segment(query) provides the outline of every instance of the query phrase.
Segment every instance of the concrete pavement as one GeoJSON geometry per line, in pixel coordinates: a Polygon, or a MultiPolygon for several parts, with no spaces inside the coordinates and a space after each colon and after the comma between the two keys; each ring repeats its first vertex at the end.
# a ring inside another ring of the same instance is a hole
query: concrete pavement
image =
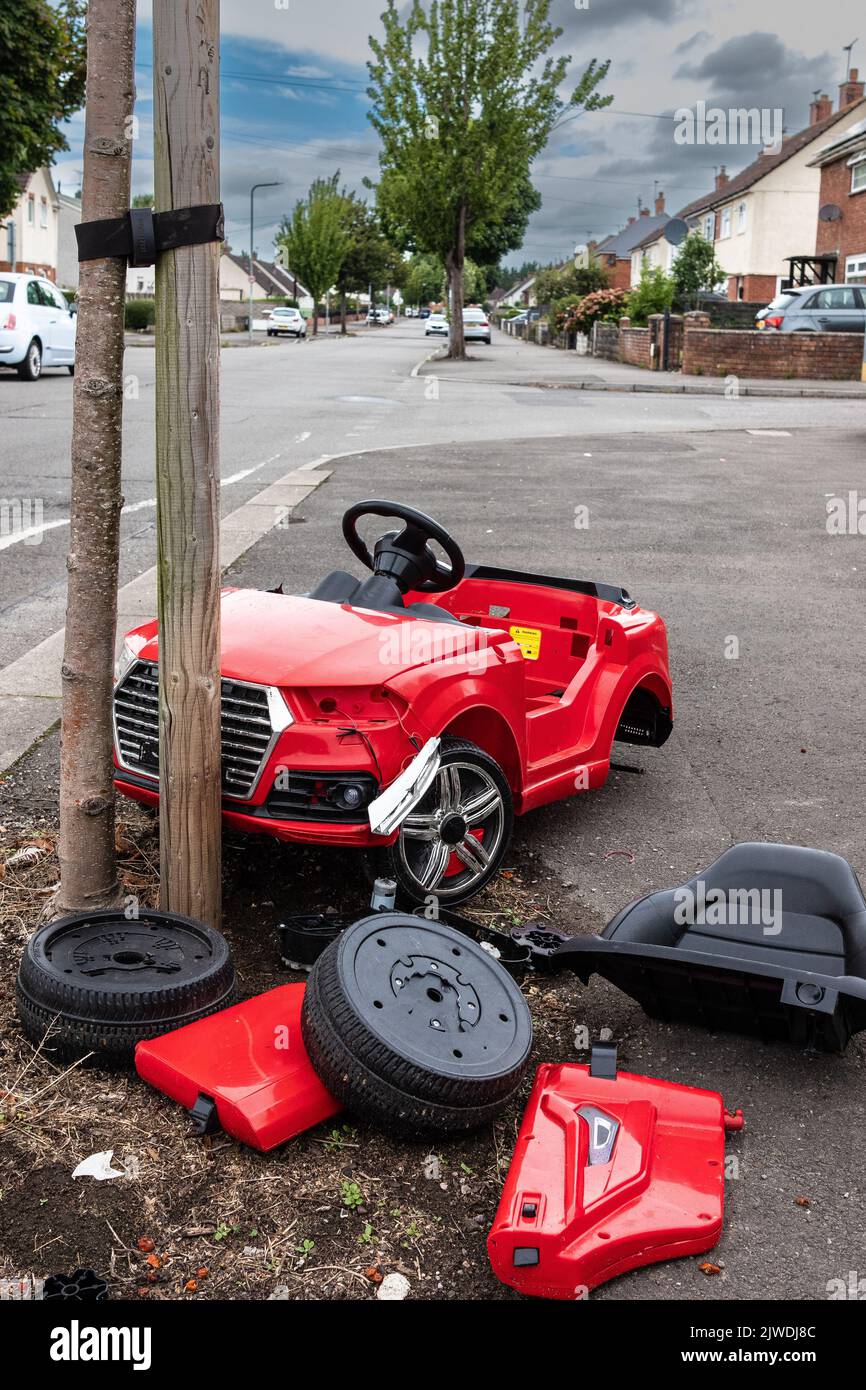
{"type": "Polygon", "coordinates": [[[683,394],[733,399],[750,396],[782,398],[837,399],[866,399],[866,383],[855,381],[814,380],[808,381],[745,377],[712,378],[673,372],[652,372],[643,368],[507,337],[512,352],[508,355],[476,357],[475,344],[471,349],[474,359],[470,366],[443,360],[443,348],[435,353],[424,373],[432,371],[442,378],[489,385],[520,385],[552,390],[576,390],[654,394],[683,394]]]}

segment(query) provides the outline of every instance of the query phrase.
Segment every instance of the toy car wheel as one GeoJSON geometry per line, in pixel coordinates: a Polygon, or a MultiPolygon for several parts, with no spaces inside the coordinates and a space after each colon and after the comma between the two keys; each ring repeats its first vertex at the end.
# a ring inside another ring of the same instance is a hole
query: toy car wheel
{"type": "Polygon", "coordinates": [[[71,915],[38,929],[27,943],[20,965],[16,991],[18,1011],[25,1035],[36,1045],[46,1041],[46,1049],[70,1058],[93,1052],[101,1061],[115,1065],[131,1065],[136,1042],[157,1036],[223,1008],[234,1000],[235,972],[227,942],[219,933],[200,922],[174,914],[143,910],[135,920],[128,920],[118,910],[104,910],[71,915]]]}
{"type": "Polygon", "coordinates": [[[432,896],[446,905],[456,905],[478,894],[497,873],[509,844],[513,825],[513,804],[508,782],[498,762],[476,745],[464,739],[446,738],[442,740],[440,769],[427,793],[403,822],[396,842],[373,855],[376,873],[395,880],[402,895],[412,903],[424,903],[432,896]]]}
{"type": "Polygon", "coordinates": [[[351,1111],[386,1128],[415,1134],[466,1130],[490,1121],[507,1105],[519,1087],[530,1061],[532,1025],[527,1004],[516,983],[495,959],[477,943],[449,926],[398,913],[376,913],[353,924],[318,958],[309,978],[302,1009],[302,1036],[312,1064],[327,1089],[351,1111]]]}

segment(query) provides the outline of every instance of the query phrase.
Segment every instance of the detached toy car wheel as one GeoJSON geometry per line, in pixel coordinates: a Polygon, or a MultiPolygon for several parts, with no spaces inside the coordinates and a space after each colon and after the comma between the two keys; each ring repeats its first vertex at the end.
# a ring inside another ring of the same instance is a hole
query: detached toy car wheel
{"type": "Polygon", "coordinates": [[[513,805],[509,784],[501,767],[490,755],[469,740],[446,738],[442,740],[440,770],[424,797],[404,820],[395,843],[371,854],[375,874],[395,879],[402,896],[414,903],[424,904],[432,896],[448,906],[460,904],[480,892],[497,873],[509,844],[513,825],[513,805]]]}
{"type": "Polygon", "coordinates": [[[324,951],[314,966],[304,995],[301,1021],[304,1044],[321,1081],[347,1109],[388,1129],[415,1134],[462,1131],[490,1122],[508,1103],[523,1080],[531,1056],[532,1025],[527,1004],[516,983],[496,960],[476,942],[447,925],[397,913],[376,913],[355,923],[324,951]]]}
{"type": "Polygon", "coordinates": [[[219,933],[192,918],[155,911],[141,911],[137,919],[127,920],[122,912],[110,909],[71,915],[38,929],[27,943],[20,965],[16,989],[18,1012],[26,1038],[38,1046],[49,1034],[46,1048],[70,1059],[93,1051],[101,1062],[120,1066],[132,1064],[136,1042],[158,1036],[223,1008],[234,1001],[235,972],[228,944],[219,933]]]}

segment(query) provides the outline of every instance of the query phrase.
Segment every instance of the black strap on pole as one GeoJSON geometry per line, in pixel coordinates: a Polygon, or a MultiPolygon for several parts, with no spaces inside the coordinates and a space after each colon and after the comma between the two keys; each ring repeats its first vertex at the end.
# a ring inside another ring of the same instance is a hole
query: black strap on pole
{"type": "Polygon", "coordinates": [[[155,212],[150,208],[132,208],[120,218],[103,219],[81,223],[75,227],[79,261],[121,256],[133,267],[153,265],[158,253],[179,247],[224,240],[224,207],[219,203],[155,212]]]}

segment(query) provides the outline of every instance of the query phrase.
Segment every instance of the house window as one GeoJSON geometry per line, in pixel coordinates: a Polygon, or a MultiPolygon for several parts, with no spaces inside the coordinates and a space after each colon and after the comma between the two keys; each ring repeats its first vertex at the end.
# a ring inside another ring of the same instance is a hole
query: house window
{"type": "Polygon", "coordinates": [[[723,208],[721,216],[720,238],[730,237],[731,232],[731,206],[723,208]]]}
{"type": "Polygon", "coordinates": [[[703,222],[703,235],[705,240],[710,241],[714,241],[715,217],[714,213],[710,213],[705,215],[703,222]]]}
{"type": "Polygon", "coordinates": [[[48,206],[46,198],[42,198],[40,201],[40,226],[43,228],[47,228],[48,224],[48,206]]]}
{"type": "Polygon", "coordinates": [[[866,191],[866,156],[862,156],[852,165],[851,174],[851,193],[866,191]]]}
{"type": "Polygon", "coordinates": [[[35,198],[30,194],[27,201],[27,223],[34,226],[35,220],[35,198]]]}
{"type": "Polygon", "coordinates": [[[866,253],[861,255],[849,256],[846,261],[845,279],[846,283],[866,284],[866,253]]]}
{"type": "Polygon", "coordinates": [[[736,227],[738,233],[742,233],[746,230],[747,216],[747,203],[743,201],[737,205],[736,227]]]}

